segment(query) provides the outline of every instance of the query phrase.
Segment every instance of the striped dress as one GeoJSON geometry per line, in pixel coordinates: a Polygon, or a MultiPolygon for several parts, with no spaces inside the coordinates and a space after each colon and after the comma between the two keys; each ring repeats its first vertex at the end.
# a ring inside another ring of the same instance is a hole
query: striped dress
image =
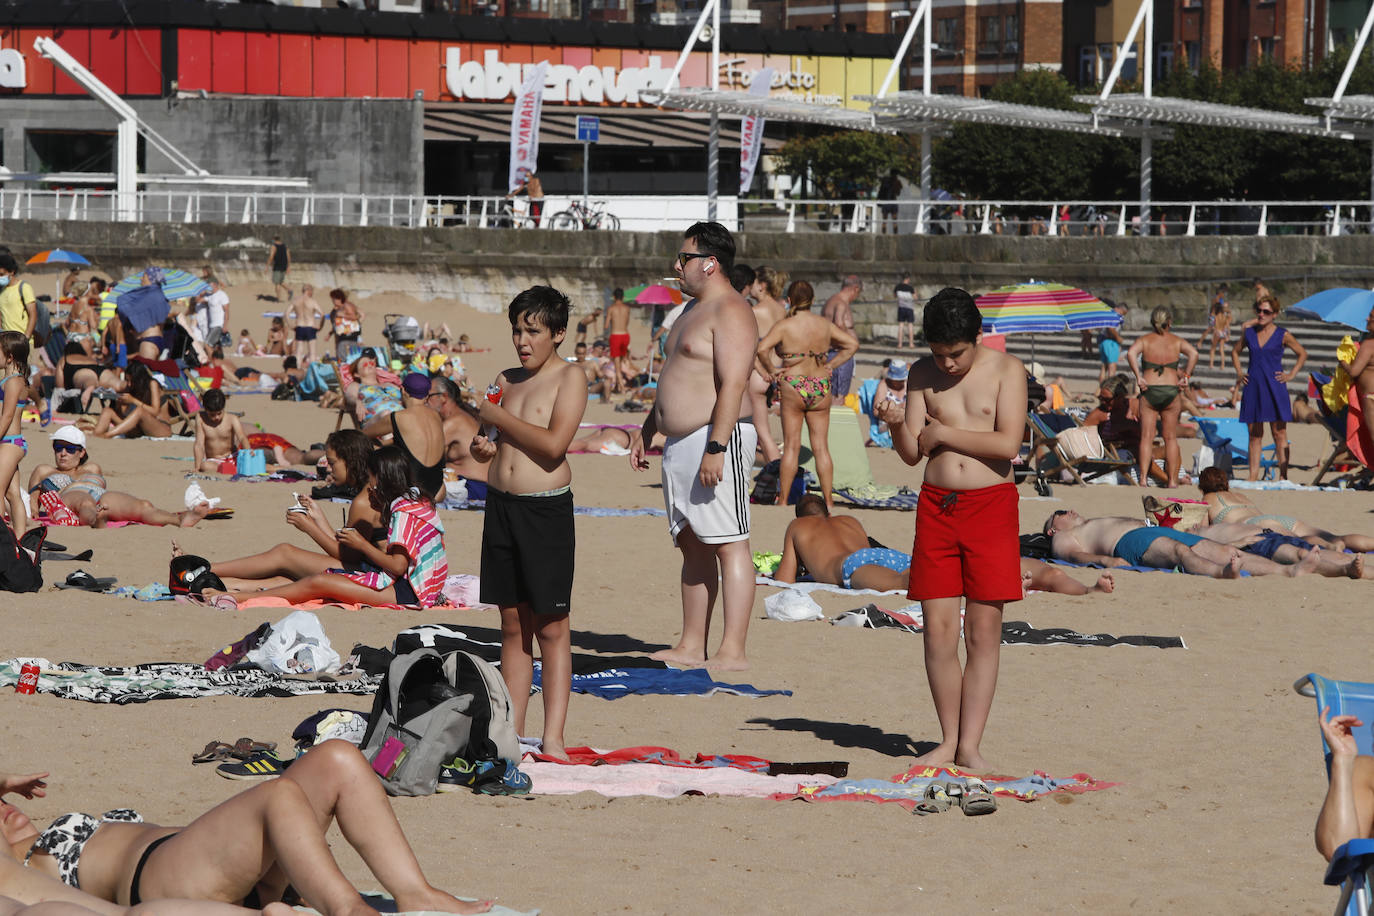
{"type": "MultiPolygon", "coordinates": [[[[410,561],[404,578],[416,595],[421,606],[430,608],[447,602],[442,592],[448,573],[448,567],[443,537],[443,526],[432,503],[415,497],[413,492],[398,498],[391,503],[388,542],[402,547],[410,561]]],[[[395,581],[389,574],[372,567],[363,571],[337,571],[354,581],[376,590],[384,589],[395,581]]]]}

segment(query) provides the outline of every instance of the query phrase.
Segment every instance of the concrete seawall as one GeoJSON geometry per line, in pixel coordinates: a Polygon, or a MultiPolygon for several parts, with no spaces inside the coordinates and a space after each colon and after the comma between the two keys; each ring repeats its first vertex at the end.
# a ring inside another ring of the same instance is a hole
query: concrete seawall
{"type": "MultiPolygon", "coordinates": [[[[292,283],[313,282],[317,288],[345,287],[363,299],[374,291],[397,291],[423,300],[449,296],[484,311],[499,311],[519,290],[542,282],[560,287],[579,305],[603,300],[612,286],[628,286],[672,276],[672,257],[681,241],[677,233],[569,232],[520,230],[144,223],[53,222],[10,220],[0,223],[0,242],[11,247],[21,261],[40,249],[60,246],[88,256],[99,271],[118,277],[153,263],[195,269],[208,262],[227,282],[265,278],[267,245],[279,232],[293,251],[292,283]]],[[[739,260],[752,265],[767,264],[813,282],[821,301],[836,289],[845,273],[859,274],[866,286],[855,312],[863,338],[894,333],[895,307],[890,290],[909,269],[922,297],[950,284],[976,292],[1033,278],[1077,285],[1131,303],[1134,326],[1155,304],[1174,306],[1180,321],[1201,319],[1218,282],[1247,287],[1251,277],[1260,275],[1285,304],[1328,286],[1370,286],[1374,281],[1374,236],[1063,238],[983,236],[909,236],[806,232],[739,234],[739,260]]],[[[1246,302],[1246,288],[1233,293],[1234,302],[1246,302]]]]}

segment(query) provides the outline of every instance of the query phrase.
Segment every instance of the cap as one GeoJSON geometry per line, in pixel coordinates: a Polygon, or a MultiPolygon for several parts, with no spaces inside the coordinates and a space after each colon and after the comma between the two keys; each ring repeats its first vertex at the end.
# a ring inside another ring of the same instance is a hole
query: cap
{"type": "Polygon", "coordinates": [[[80,429],[72,424],[61,428],[52,434],[51,440],[55,442],[64,442],[76,445],[85,449],[87,440],[85,433],[80,429]]]}
{"type": "Polygon", "coordinates": [[[1043,381],[1046,376],[1046,371],[1044,365],[1038,361],[1033,361],[1028,364],[1029,374],[1038,380],[1043,381]]]}
{"type": "Polygon", "coordinates": [[[428,396],[431,385],[429,378],[419,373],[413,372],[406,375],[403,380],[402,386],[407,394],[414,398],[423,399],[428,396]]]}
{"type": "Polygon", "coordinates": [[[905,381],[908,377],[909,368],[906,361],[899,359],[893,359],[890,363],[886,371],[886,378],[891,381],[905,381]]]}

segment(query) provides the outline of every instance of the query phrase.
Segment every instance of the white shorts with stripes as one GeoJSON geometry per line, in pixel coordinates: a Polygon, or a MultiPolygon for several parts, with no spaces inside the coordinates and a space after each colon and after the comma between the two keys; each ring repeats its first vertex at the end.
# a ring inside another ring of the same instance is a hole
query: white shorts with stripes
{"type": "Polygon", "coordinates": [[[721,481],[713,488],[703,487],[699,480],[699,471],[710,431],[709,424],[686,436],[668,438],[663,450],[662,475],[665,503],[674,544],[681,530],[688,525],[699,541],[709,544],[720,544],[749,539],[751,474],[757,442],[757,432],[752,422],[745,420],[736,424],[728,441],[721,481]]]}

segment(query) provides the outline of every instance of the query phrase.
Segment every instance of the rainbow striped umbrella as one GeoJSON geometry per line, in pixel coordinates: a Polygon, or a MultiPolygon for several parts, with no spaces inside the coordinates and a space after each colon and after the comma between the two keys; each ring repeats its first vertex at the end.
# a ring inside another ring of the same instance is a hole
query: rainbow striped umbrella
{"type": "Polygon", "coordinates": [[[1078,288],[1065,285],[1032,281],[1028,283],[1005,286],[978,297],[976,301],[983,316],[983,333],[1051,333],[1069,330],[1089,330],[1120,326],[1122,318],[1102,300],[1078,288]]]}

